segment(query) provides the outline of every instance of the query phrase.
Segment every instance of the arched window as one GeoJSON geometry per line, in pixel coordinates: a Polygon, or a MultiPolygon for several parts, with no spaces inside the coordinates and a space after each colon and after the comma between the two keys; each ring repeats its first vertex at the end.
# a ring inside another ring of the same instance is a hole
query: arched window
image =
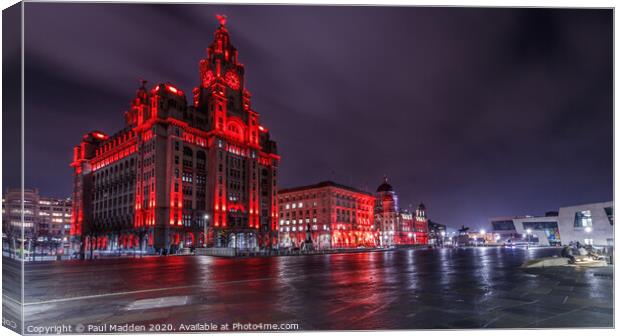
{"type": "Polygon", "coordinates": [[[232,121],[227,123],[227,125],[226,129],[230,136],[236,138],[241,141],[244,141],[243,126],[240,126],[238,122],[234,121],[232,121]]]}
{"type": "Polygon", "coordinates": [[[202,160],[206,160],[206,153],[204,151],[200,150],[198,150],[196,155],[197,159],[202,160]]]}
{"type": "Polygon", "coordinates": [[[234,133],[239,133],[238,131],[238,127],[236,125],[232,124],[231,124],[228,126],[228,130],[234,133]]]}
{"type": "Polygon", "coordinates": [[[188,147],[184,146],[183,149],[183,155],[186,156],[191,156],[189,157],[193,156],[193,151],[188,147]]]}

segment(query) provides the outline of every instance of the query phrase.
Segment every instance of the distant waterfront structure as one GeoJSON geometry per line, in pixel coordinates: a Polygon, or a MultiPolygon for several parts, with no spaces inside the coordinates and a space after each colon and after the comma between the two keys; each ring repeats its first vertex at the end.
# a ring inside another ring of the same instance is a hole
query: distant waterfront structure
{"type": "Polygon", "coordinates": [[[147,253],[166,254],[202,246],[254,250],[275,248],[277,244],[277,170],[279,159],[276,144],[270,137],[269,129],[260,123],[259,113],[252,108],[251,95],[246,86],[244,65],[239,61],[238,51],[232,44],[224,19],[220,23],[204,59],[200,60],[197,71],[200,75],[198,84],[189,95],[170,83],[160,83],[149,88],[142,82],[125,115],[125,127],[111,135],[96,130],[86,133],[74,150],[72,166],[74,170],[73,215],[72,235],[82,240],[82,255],[94,250],[105,252],[138,250],[147,253]]]}
{"type": "Polygon", "coordinates": [[[490,219],[490,224],[498,241],[507,242],[527,242],[541,246],[560,245],[566,245],[572,242],[578,242],[582,244],[600,246],[614,246],[613,229],[613,201],[563,207],[556,211],[549,211],[543,216],[530,216],[500,217],[490,219]]]}
{"type": "Polygon", "coordinates": [[[379,245],[385,247],[400,245],[428,244],[428,219],[425,205],[421,202],[414,213],[400,208],[399,203],[398,196],[392,185],[388,183],[387,175],[377,189],[375,208],[375,223],[377,227],[379,236],[379,245]]]}
{"type": "Polygon", "coordinates": [[[3,249],[19,250],[22,239],[22,225],[23,227],[24,249],[28,251],[55,255],[68,253],[70,248],[69,236],[71,224],[71,199],[41,196],[38,189],[34,188],[24,189],[22,194],[22,188],[8,188],[3,196],[2,207],[3,249]],[[23,200],[23,223],[22,220],[22,198],[23,200]]]}
{"type": "Polygon", "coordinates": [[[447,226],[443,224],[438,223],[430,220],[428,222],[428,243],[432,245],[440,245],[444,243],[447,238],[448,240],[447,226]]]}
{"type": "Polygon", "coordinates": [[[359,247],[376,247],[377,233],[374,227],[374,213],[375,199],[373,194],[331,181],[325,181],[316,184],[285,189],[278,191],[279,215],[279,246],[285,248],[301,248],[306,238],[306,233],[309,228],[314,249],[346,248],[359,247]]]}

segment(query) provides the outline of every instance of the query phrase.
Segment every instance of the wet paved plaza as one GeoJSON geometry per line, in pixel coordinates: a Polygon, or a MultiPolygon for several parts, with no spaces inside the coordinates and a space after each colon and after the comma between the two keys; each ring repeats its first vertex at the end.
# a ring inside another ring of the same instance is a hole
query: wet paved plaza
{"type": "Polygon", "coordinates": [[[152,257],[140,259],[116,259],[89,261],[49,262],[26,265],[25,326],[83,325],[85,329],[105,325],[121,325],[148,326],[152,323],[165,323],[169,331],[180,331],[179,326],[197,323],[259,323],[298,324],[300,330],[355,330],[378,329],[603,327],[613,327],[613,267],[585,268],[562,267],[539,269],[520,269],[518,265],[530,258],[560,254],[557,248],[528,249],[476,248],[390,251],[325,255],[232,259],[209,257],[152,257]]]}

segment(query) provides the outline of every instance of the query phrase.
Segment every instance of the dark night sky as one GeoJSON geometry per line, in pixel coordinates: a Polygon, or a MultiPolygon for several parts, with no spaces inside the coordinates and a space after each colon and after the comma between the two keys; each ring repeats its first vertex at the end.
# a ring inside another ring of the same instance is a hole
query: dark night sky
{"type": "Polygon", "coordinates": [[[612,10],[349,7],[74,4],[27,3],[26,8],[26,186],[39,187],[44,195],[69,196],[71,191],[71,151],[85,132],[96,128],[112,134],[123,126],[123,115],[142,77],[151,85],[168,80],[189,93],[198,83],[198,60],[203,57],[216,29],[215,13],[227,13],[230,35],[246,68],[246,83],[253,96],[253,105],[279,145],[281,160],[280,188],[330,179],[373,191],[386,173],[400,196],[401,207],[425,201],[432,220],[455,227],[463,224],[475,227],[486,225],[488,217],[527,214],[538,215],[565,205],[612,200],[613,169],[612,127],[612,10]]]}

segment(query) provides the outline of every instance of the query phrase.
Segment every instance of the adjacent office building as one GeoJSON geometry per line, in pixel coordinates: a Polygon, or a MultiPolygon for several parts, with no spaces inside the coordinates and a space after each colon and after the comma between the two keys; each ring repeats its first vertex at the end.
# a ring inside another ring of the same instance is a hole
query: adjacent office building
{"type": "Polygon", "coordinates": [[[58,198],[41,196],[38,189],[26,189],[14,188],[8,188],[3,196],[2,209],[2,220],[4,237],[4,242],[13,249],[17,248],[22,237],[22,225],[23,227],[23,236],[26,242],[24,246],[29,249],[36,245],[42,250],[53,254],[68,252],[69,244],[69,236],[71,224],[71,198],[58,198]],[[23,197],[23,223],[22,220],[22,195],[23,197]]]}
{"type": "Polygon", "coordinates": [[[399,207],[398,195],[392,186],[388,182],[387,177],[384,177],[383,183],[378,186],[375,207],[375,221],[379,234],[379,238],[378,245],[386,247],[400,245],[428,244],[428,219],[425,205],[421,203],[417,208],[414,213],[399,207]]]}
{"type": "Polygon", "coordinates": [[[377,233],[374,224],[374,215],[375,199],[373,194],[330,181],[325,181],[316,184],[280,190],[278,194],[279,212],[279,246],[285,248],[302,248],[309,236],[312,241],[313,248],[318,249],[363,247],[372,247],[376,246],[377,233]]]}

